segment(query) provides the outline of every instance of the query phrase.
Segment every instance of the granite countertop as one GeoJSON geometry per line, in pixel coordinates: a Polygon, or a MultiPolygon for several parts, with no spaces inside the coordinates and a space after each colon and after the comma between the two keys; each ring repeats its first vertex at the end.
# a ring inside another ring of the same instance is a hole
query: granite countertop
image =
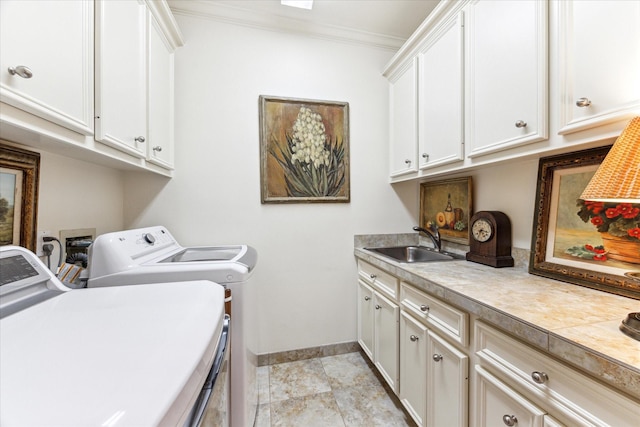
{"type": "Polygon", "coordinates": [[[640,395],[640,342],[625,335],[619,329],[620,322],[631,312],[640,312],[640,301],[584,287],[528,274],[525,254],[513,254],[517,265],[512,268],[494,268],[463,260],[427,263],[401,263],[363,248],[413,244],[417,244],[417,235],[397,235],[355,236],[355,256],[392,274],[416,287],[495,325],[535,347],[639,399],[640,395]]]}

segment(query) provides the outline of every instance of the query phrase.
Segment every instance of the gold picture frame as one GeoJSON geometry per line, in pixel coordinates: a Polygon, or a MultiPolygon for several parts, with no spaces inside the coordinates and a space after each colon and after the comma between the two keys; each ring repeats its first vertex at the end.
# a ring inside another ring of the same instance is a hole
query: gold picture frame
{"type": "Polygon", "coordinates": [[[432,223],[437,226],[442,240],[449,241],[460,244],[469,245],[469,222],[473,214],[472,191],[472,177],[464,177],[438,181],[420,183],[420,226],[427,229],[432,223]]]}
{"type": "Polygon", "coordinates": [[[260,155],[261,203],[297,203],[332,202],[350,203],[349,127],[349,104],[345,102],[324,101],[266,96],[259,96],[260,113],[260,155]]]}
{"type": "Polygon", "coordinates": [[[621,230],[638,228],[640,234],[640,204],[624,204],[624,214],[615,212],[621,204],[586,202],[578,198],[609,151],[609,146],[542,158],[539,161],[538,179],[529,273],[633,298],[640,299],[640,281],[629,276],[640,272],[640,238],[620,236],[625,247],[611,241],[609,230],[622,236],[621,230]]]}
{"type": "Polygon", "coordinates": [[[0,143],[0,245],[15,245],[22,246],[34,252],[36,251],[37,229],[37,215],[40,159],[40,154],[0,143]]]}

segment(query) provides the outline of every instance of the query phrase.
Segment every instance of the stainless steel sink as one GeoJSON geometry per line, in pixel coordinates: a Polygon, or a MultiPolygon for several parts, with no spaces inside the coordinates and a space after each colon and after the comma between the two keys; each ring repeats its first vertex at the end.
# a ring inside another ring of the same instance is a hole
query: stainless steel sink
{"type": "Polygon", "coordinates": [[[410,263],[431,262],[457,260],[464,259],[464,257],[460,255],[447,252],[438,252],[430,248],[422,246],[399,246],[395,247],[364,248],[366,249],[380,254],[393,259],[399,262],[410,263]]]}

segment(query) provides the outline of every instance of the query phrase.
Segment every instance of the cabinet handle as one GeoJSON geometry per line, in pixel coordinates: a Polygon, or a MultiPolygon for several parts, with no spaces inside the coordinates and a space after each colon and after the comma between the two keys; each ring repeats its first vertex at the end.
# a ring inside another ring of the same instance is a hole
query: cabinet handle
{"type": "Polygon", "coordinates": [[[153,151],[160,152],[162,151],[162,147],[160,146],[154,146],[152,149],[153,151]]]}
{"type": "Polygon", "coordinates": [[[587,107],[591,105],[591,101],[587,98],[586,98],[582,97],[584,98],[579,98],[576,102],[576,106],[582,108],[587,107]]]}
{"type": "Polygon", "coordinates": [[[12,75],[17,75],[23,78],[28,79],[32,78],[33,77],[33,73],[28,67],[21,65],[20,65],[16,67],[8,67],[8,72],[12,75]]]}
{"type": "Polygon", "coordinates": [[[411,164],[411,160],[407,159],[405,161],[405,165],[406,163],[409,167],[411,164]]]}
{"type": "Polygon", "coordinates": [[[375,306],[376,311],[377,310],[382,308],[383,307],[377,304],[375,306]]]}
{"type": "Polygon", "coordinates": [[[521,120],[520,120],[516,122],[515,125],[518,128],[523,128],[527,126],[527,123],[521,120]]]}
{"type": "Polygon", "coordinates": [[[516,426],[518,421],[515,415],[504,415],[503,417],[503,421],[505,425],[510,426],[516,426]]]}
{"type": "Polygon", "coordinates": [[[534,382],[538,384],[544,384],[549,379],[548,375],[544,372],[535,371],[533,372],[532,372],[531,376],[534,382]]]}
{"type": "Polygon", "coordinates": [[[419,337],[415,335],[411,335],[410,338],[411,341],[414,342],[419,340],[419,337]]]}
{"type": "Polygon", "coordinates": [[[429,154],[425,153],[423,153],[422,156],[427,162],[429,159],[429,154]]]}
{"type": "Polygon", "coordinates": [[[420,308],[421,311],[424,312],[428,312],[430,308],[429,306],[425,305],[421,305],[420,308]]]}
{"type": "Polygon", "coordinates": [[[144,143],[145,142],[145,138],[142,136],[137,136],[139,137],[135,137],[134,140],[135,141],[140,143],[144,143]]]}
{"type": "Polygon", "coordinates": [[[444,357],[440,354],[433,354],[433,356],[432,357],[435,362],[438,362],[442,360],[443,358],[444,357]]]}
{"type": "Polygon", "coordinates": [[[366,296],[364,298],[365,301],[369,301],[371,298],[372,297],[366,296]]]}
{"type": "Polygon", "coordinates": [[[375,280],[377,277],[378,276],[374,274],[370,274],[370,278],[373,280],[375,280]]]}

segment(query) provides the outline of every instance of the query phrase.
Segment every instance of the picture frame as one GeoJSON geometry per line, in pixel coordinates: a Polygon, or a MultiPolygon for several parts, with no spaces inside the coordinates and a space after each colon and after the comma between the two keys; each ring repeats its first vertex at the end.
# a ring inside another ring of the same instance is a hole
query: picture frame
{"type": "Polygon", "coordinates": [[[633,298],[640,299],[640,281],[631,277],[640,273],[640,238],[624,237],[624,229],[640,225],[640,204],[612,204],[581,201],[579,197],[597,168],[603,161],[610,147],[598,148],[541,158],[539,162],[538,179],[535,204],[536,210],[533,224],[531,254],[529,268],[531,274],[537,275],[633,298]],[[618,234],[617,240],[623,240],[621,247],[619,242],[610,242],[610,232],[618,234]],[[616,212],[617,208],[625,211],[616,212]]]}
{"type": "Polygon", "coordinates": [[[350,203],[349,106],[348,102],[327,101],[279,97],[260,95],[259,100],[260,144],[260,169],[261,203],[350,203]]]}
{"type": "Polygon", "coordinates": [[[438,228],[442,240],[465,245],[469,245],[469,222],[473,214],[472,187],[472,177],[462,177],[432,182],[424,182],[420,184],[420,227],[429,228],[431,224],[435,224],[438,228]]]}
{"type": "Polygon", "coordinates": [[[40,159],[40,154],[0,143],[0,245],[15,245],[22,246],[34,252],[36,251],[37,231],[37,217],[40,159]]]}

